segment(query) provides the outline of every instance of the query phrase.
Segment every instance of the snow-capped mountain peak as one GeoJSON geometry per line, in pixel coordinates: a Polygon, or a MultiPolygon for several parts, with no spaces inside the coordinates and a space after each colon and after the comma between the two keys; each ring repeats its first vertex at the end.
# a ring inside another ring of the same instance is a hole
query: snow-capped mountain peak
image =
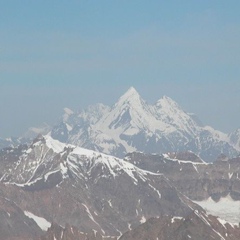
{"type": "Polygon", "coordinates": [[[84,120],[84,122],[89,122],[91,124],[95,124],[102,116],[106,114],[110,111],[110,107],[105,105],[101,103],[97,103],[99,104],[91,105],[89,106],[78,114],[78,118],[80,118],[84,120]]]}
{"type": "Polygon", "coordinates": [[[111,129],[118,129],[120,128],[125,130],[131,126],[139,128],[143,127],[143,122],[147,116],[148,115],[150,114],[150,109],[146,102],[143,100],[136,90],[132,87],[125,93],[125,94],[120,97],[116,104],[114,104],[110,112],[107,114],[99,121],[98,125],[104,127],[104,126],[111,129]]]}
{"type": "Polygon", "coordinates": [[[140,97],[139,93],[137,91],[134,87],[130,87],[120,98],[127,98],[140,97]]]}
{"type": "Polygon", "coordinates": [[[140,95],[139,94],[135,89],[136,88],[130,87],[125,94],[122,95],[114,106],[114,107],[118,107],[124,105],[131,105],[132,108],[137,108],[144,102],[140,95]]]}
{"type": "Polygon", "coordinates": [[[181,108],[174,100],[169,97],[164,95],[164,96],[157,101],[155,105],[158,108],[165,109],[167,111],[169,109],[174,109],[172,108],[181,109],[181,108]]]}
{"type": "Polygon", "coordinates": [[[230,144],[228,138],[223,134],[200,124],[195,115],[186,113],[171,97],[164,96],[153,105],[149,104],[143,100],[135,88],[130,87],[118,100],[111,108],[102,104],[97,104],[77,113],[71,113],[66,121],[63,120],[60,124],[56,125],[51,132],[51,136],[61,141],[69,143],[119,157],[123,157],[127,152],[138,151],[150,153],[162,153],[174,151],[192,151],[207,161],[214,161],[222,153],[229,156],[235,155],[237,151],[236,144],[230,144]]]}
{"type": "Polygon", "coordinates": [[[198,125],[191,116],[191,115],[187,114],[176,102],[169,97],[165,96],[164,96],[156,102],[155,106],[157,119],[171,125],[172,126],[174,126],[175,130],[183,130],[190,135],[195,134],[196,130],[199,126],[198,125]]]}

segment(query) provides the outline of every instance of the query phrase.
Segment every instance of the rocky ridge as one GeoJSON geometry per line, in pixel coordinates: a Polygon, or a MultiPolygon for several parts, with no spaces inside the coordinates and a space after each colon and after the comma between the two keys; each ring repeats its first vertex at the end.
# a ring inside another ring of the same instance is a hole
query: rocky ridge
{"type": "Polygon", "coordinates": [[[84,149],[71,145],[64,144],[51,138],[50,136],[39,136],[28,148],[6,149],[2,150],[0,154],[0,177],[2,184],[0,189],[3,197],[8,199],[25,213],[25,216],[32,216],[33,219],[39,219],[46,224],[55,223],[60,226],[68,225],[77,227],[80,232],[90,232],[94,230],[103,236],[119,236],[126,231],[135,227],[152,217],[156,217],[167,214],[171,215],[186,216],[193,210],[186,197],[175,189],[164,175],[143,170],[124,160],[89,150],[84,149]],[[11,158],[12,154],[15,158],[11,158]]]}
{"type": "Polygon", "coordinates": [[[207,163],[192,152],[174,152],[160,155],[154,154],[133,153],[129,154],[123,159],[118,158],[57,141],[47,135],[38,137],[30,145],[1,149],[0,157],[0,197],[3,201],[0,221],[9,223],[12,228],[4,227],[0,235],[0,239],[14,239],[15,234],[19,236],[15,239],[63,239],[114,239],[127,236],[130,240],[134,235],[124,235],[125,232],[136,229],[141,232],[142,227],[137,227],[145,222],[150,232],[146,231],[150,236],[155,236],[155,227],[151,231],[151,219],[166,219],[159,222],[159,229],[178,217],[183,220],[177,225],[168,225],[167,233],[156,233],[165,236],[170,236],[174,239],[187,239],[186,236],[197,237],[194,233],[197,225],[201,226],[200,234],[205,231],[214,239],[219,239],[219,234],[227,239],[237,239],[239,228],[226,225],[223,220],[211,217],[196,203],[210,198],[217,201],[228,195],[234,201],[240,200],[239,179],[240,162],[239,158],[229,159],[222,154],[215,163],[207,163]],[[202,224],[204,217],[211,226],[206,229],[207,224],[202,224]],[[15,210],[10,210],[9,206],[13,206],[15,210]],[[20,226],[14,228],[17,221],[20,226]],[[182,229],[179,233],[175,229],[182,229]]]}

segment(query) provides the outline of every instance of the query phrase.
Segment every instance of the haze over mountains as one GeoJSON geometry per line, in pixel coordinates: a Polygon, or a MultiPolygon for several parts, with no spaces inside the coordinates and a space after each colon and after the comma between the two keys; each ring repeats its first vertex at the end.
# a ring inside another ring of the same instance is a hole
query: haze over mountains
{"type": "Polygon", "coordinates": [[[126,153],[137,151],[148,153],[163,153],[177,151],[192,151],[206,161],[215,161],[220,154],[224,154],[230,157],[236,156],[240,150],[240,138],[239,129],[229,134],[223,133],[209,126],[203,125],[197,116],[191,113],[184,111],[175,101],[165,95],[157,101],[153,106],[144,101],[135,89],[131,86],[126,93],[121,96],[115,104],[111,107],[101,104],[92,105],[85,109],[75,113],[68,108],[64,108],[64,114],[59,122],[52,126],[45,124],[40,128],[31,128],[20,138],[0,139],[0,147],[13,146],[29,142],[29,138],[32,139],[39,134],[48,134],[61,142],[68,143],[119,157],[124,157],[126,153]]]}
{"type": "Polygon", "coordinates": [[[177,103],[165,95],[153,105],[151,105],[144,101],[135,89],[132,86],[125,94],[121,96],[117,102],[111,107],[100,104],[93,105],[82,111],[75,113],[69,109],[65,108],[65,112],[60,122],[51,129],[50,134],[53,138],[63,142],[69,143],[120,157],[123,157],[127,152],[139,151],[147,153],[160,153],[176,151],[192,151],[207,161],[214,161],[221,153],[231,157],[235,156],[240,149],[239,144],[239,130],[228,135],[216,130],[209,126],[204,126],[195,115],[185,112],[177,103]]]}
{"type": "Polygon", "coordinates": [[[161,240],[211,239],[220,240],[238,240],[240,235],[239,223],[240,219],[238,210],[240,202],[239,176],[240,172],[239,146],[240,138],[239,129],[228,135],[202,124],[194,114],[187,113],[173,100],[165,96],[152,105],[143,100],[132,86],[112,107],[96,104],[76,113],[66,107],[60,122],[53,126],[44,125],[43,128],[30,128],[24,137],[1,140],[1,146],[8,146],[0,150],[0,240],[21,240],[25,239],[38,240],[80,240],[84,239],[93,240],[111,239],[134,240],[140,239],[161,240]]]}

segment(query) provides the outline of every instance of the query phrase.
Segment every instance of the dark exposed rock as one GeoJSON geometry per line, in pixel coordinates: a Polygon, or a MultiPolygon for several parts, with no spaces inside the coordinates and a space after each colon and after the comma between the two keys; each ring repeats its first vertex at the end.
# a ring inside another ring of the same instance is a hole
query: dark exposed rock
{"type": "Polygon", "coordinates": [[[237,177],[240,176],[240,158],[224,159],[216,161],[214,163],[208,164],[202,161],[192,153],[188,153],[173,153],[162,155],[156,155],[137,153],[128,154],[125,159],[142,169],[157,173],[161,173],[170,180],[173,185],[182,193],[191,199],[199,201],[212,197],[213,200],[217,201],[222,197],[229,195],[235,200],[240,200],[240,179],[237,177]]]}
{"type": "Polygon", "coordinates": [[[122,240],[160,240],[185,240],[189,239],[198,240],[236,240],[240,239],[240,229],[238,226],[234,226],[227,223],[221,222],[215,217],[210,215],[207,215],[203,212],[195,211],[185,218],[174,217],[166,216],[162,216],[158,218],[151,218],[145,223],[141,225],[133,230],[126,233],[119,239],[122,240]]]}
{"type": "MultiPolygon", "coordinates": [[[[211,164],[207,164],[191,152],[177,153],[172,153],[161,155],[154,155],[139,153],[131,153],[123,160],[110,156],[58,142],[47,136],[40,136],[27,148],[2,150],[0,154],[1,176],[0,193],[1,199],[9,200],[18,210],[17,217],[12,220],[12,229],[16,223],[16,229],[7,232],[7,226],[3,225],[5,229],[4,237],[0,239],[14,239],[15,230],[22,239],[31,239],[35,236],[44,240],[65,239],[100,239],[109,235],[115,238],[130,229],[137,229],[140,224],[147,221],[143,228],[150,231],[149,236],[156,231],[150,226],[156,226],[147,219],[163,219],[159,227],[155,229],[160,231],[153,237],[167,236],[171,239],[187,239],[186,234],[191,233],[197,240],[203,235],[205,240],[209,236],[219,239],[206,226],[202,225],[203,217],[207,218],[220,234],[227,234],[221,228],[229,228],[216,222],[219,228],[215,227],[214,219],[205,214],[202,208],[192,202],[189,198],[196,200],[201,200],[211,197],[217,201],[222,197],[230,194],[234,200],[240,198],[240,186],[238,176],[240,169],[240,158],[217,161],[211,164]],[[34,222],[25,215],[24,211],[29,212],[50,222],[55,222],[45,234],[34,222]],[[181,217],[179,225],[174,224],[167,226],[174,216],[181,217]],[[29,229],[20,225],[29,220],[29,229]],[[201,212],[201,218],[196,214],[201,212]],[[198,233],[196,226],[200,226],[198,233]]],[[[0,222],[6,222],[8,204],[3,206],[3,215],[0,215],[0,222]]],[[[234,233],[226,232],[235,237],[238,232],[234,233]]],[[[141,239],[136,232],[135,239],[141,239]]],[[[148,239],[157,239],[155,238],[148,238],[143,234],[139,234],[148,239]]]]}
{"type": "Polygon", "coordinates": [[[67,224],[77,227],[79,231],[85,232],[96,231],[105,236],[117,236],[131,228],[135,227],[149,218],[167,214],[171,215],[175,214],[179,216],[183,216],[187,215],[192,211],[185,197],[172,186],[168,179],[163,175],[144,171],[123,160],[88,150],[65,145],[48,137],[43,138],[39,137],[33,144],[20,155],[18,160],[13,162],[3,173],[2,181],[6,183],[1,189],[6,198],[10,199],[14,199],[15,203],[24,210],[32,213],[36,216],[44,218],[49,222],[54,222],[60,226],[67,224]]]}
{"type": "MultiPolygon", "coordinates": [[[[7,196],[8,186],[4,186],[1,182],[0,184],[0,240],[31,240],[43,234],[43,232],[36,223],[25,215],[21,207],[13,201],[14,199],[15,198],[8,199],[7,196]]],[[[18,189],[14,190],[18,191],[18,189]]]]}
{"type": "Polygon", "coordinates": [[[65,227],[62,227],[56,224],[52,224],[51,226],[45,234],[38,240],[51,240],[55,239],[60,240],[104,240],[102,239],[111,240],[117,240],[117,237],[105,236],[103,237],[102,235],[95,231],[87,232],[82,232],[77,228],[68,224],[67,223],[65,227]]]}

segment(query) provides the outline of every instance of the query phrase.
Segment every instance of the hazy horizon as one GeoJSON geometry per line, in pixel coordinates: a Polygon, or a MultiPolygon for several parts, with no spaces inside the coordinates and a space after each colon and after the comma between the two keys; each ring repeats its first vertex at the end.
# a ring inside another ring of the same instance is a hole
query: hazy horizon
{"type": "Polygon", "coordinates": [[[199,2],[185,1],[171,1],[163,2],[155,0],[150,2],[142,1],[108,1],[91,3],[84,1],[26,1],[24,5],[18,1],[0,1],[0,29],[1,33],[0,44],[0,106],[1,114],[0,137],[18,136],[24,133],[28,127],[37,127],[45,122],[49,124],[56,123],[63,113],[63,108],[67,107],[75,111],[99,102],[111,106],[132,85],[146,101],[152,104],[164,95],[168,96],[178,103],[186,112],[195,113],[203,123],[227,133],[239,128],[240,110],[240,70],[239,66],[240,58],[240,28],[239,1],[203,1],[199,2]]]}

